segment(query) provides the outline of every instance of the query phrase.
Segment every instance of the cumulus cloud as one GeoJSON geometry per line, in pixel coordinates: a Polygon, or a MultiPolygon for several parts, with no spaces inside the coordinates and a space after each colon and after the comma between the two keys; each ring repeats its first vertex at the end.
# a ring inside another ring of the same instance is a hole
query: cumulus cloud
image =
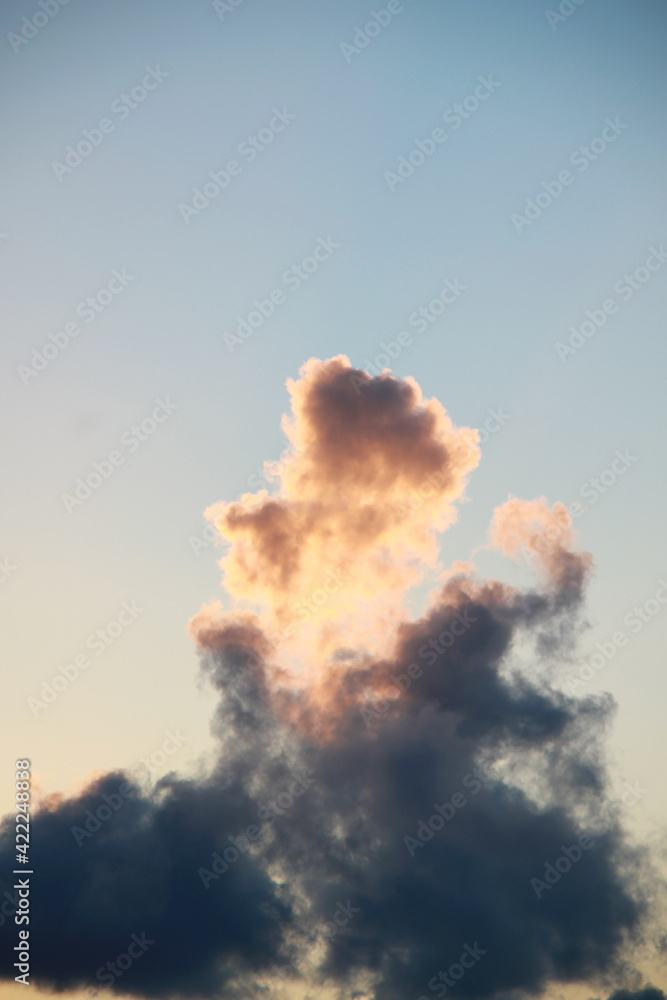
{"type": "MultiPolygon", "coordinates": [[[[467,945],[479,957],[453,985],[459,997],[493,998],[537,992],[552,983],[593,982],[604,976],[638,935],[649,909],[644,853],[630,845],[609,799],[602,738],[611,707],[606,699],[575,700],[513,667],[513,646],[532,641],[536,658],[577,625],[592,558],[578,549],[562,505],[512,499],[495,511],[491,540],[510,556],[523,547],[535,555],[536,583],[528,591],[478,577],[470,564],[440,565],[438,535],[452,524],[479,452],[475,430],[455,427],[440,402],[424,399],[414,380],[369,376],[341,356],[323,362],[311,359],[289,386],[293,413],[283,421],[288,442],[276,487],[208,510],[227,547],[221,561],[226,600],[206,606],[189,622],[205,674],[220,696],[213,725],[220,753],[205,779],[169,776],[148,793],[137,788],[97,831],[77,843],[72,834],[125,779],[121,772],[104,776],[74,798],[47,801],[33,821],[34,860],[41,884],[34,912],[34,978],[53,991],[100,984],[98,971],[121,951],[132,933],[146,933],[155,944],[108,988],[140,997],[249,996],[258,988],[293,980],[304,990],[327,984],[381,1000],[443,996],[443,984],[467,945]],[[418,618],[407,611],[409,590],[433,573],[441,582],[418,618]]],[[[6,820],[0,840],[0,873],[10,872],[13,825],[6,820]]],[[[8,923],[0,928],[2,975],[12,978],[8,923]]],[[[665,1000],[649,987],[635,994],[614,994],[612,1000],[665,1000]]]]}
{"type": "Polygon", "coordinates": [[[353,369],[342,355],[324,362],[312,360],[302,367],[300,380],[288,381],[293,413],[282,422],[289,444],[280,464],[279,489],[272,496],[265,490],[246,495],[238,502],[214,504],[206,513],[230,547],[222,562],[224,588],[237,601],[261,605],[266,625],[278,629],[283,640],[289,640],[297,628],[304,643],[311,606],[319,600],[317,637],[321,653],[339,647],[341,634],[378,647],[386,636],[386,618],[397,613],[408,587],[418,583],[438,559],[437,535],[456,519],[456,502],[462,498],[468,474],[480,461],[476,430],[455,427],[438,400],[425,400],[413,379],[399,380],[386,373],[375,379],[353,369]],[[334,601],[321,601],[341,577],[345,580],[334,601]]]}
{"type": "Polygon", "coordinates": [[[615,991],[610,995],[609,1000],[665,1000],[665,995],[662,990],[651,985],[648,985],[643,988],[633,991],[622,989],[615,991]]]}

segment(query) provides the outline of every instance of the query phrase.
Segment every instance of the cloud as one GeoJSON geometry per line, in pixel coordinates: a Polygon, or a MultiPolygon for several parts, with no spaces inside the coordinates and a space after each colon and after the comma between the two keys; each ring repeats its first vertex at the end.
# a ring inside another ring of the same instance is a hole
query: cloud
{"type": "MultiPolygon", "coordinates": [[[[627,839],[610,803],[602,739],[611,708],[609,698],[570,699],[512,662],[513,645],[533,642],[535,662],[575,634],[592,559],[578,550],[561,505],[511,499],[494,513],[491,540],[510,556],[524,546],[535,553],[537,581],[528,591],[478,577],[470,564],[441,567],[437,535],[453,523],[471,471],[479,459],[475,430],[455,428],[439,402],[424,399],[415,381],[384,374],[372,379],[341,357],[309,361],[290,388],[293,414],[283,422],[288,441],[277,489],[212,507],[209,514],[228,546],[221,562],[227,602],[205,606],[190,622],[206,676],[220,695],[213,726],[220,751],[205,779],[164,778],[148,793],[138,790],[79,848],[71,831],[127,778],[120,772],[104,776],[73,798],[48,801],[35,816],[31,835],[39,888],[30,927],[37,943],[32,973],[38,985],[60,991],[97,982],[96,971],[123,950],[132,933],[145,933],[155,942],[110,989],[139,997],[246,996],[279,979],[295,978],[305,990],[328,983],[383,1000],[438,995],[428,982],[455,964],[467,945],[485,953],[455,986],[460,997],[493,998],[603,977],[638,936],[650,909],[645,886],[649,861],[627,839]],[[592,839],[592,848],[539,897],[530,883],[584,835],[592,839]],[[441,582],[418,618],[408,612],[409,589],[431,575],[441,582]],[[295,777],[306,776],[305,794],[296,794],[295,777]]],[[[1,975],[11,978],[14,926],[0,926],[1,975]]],[[[12,870],[13,821],[6,819],[0,838],[0,873],[12,870]]],[[[635,1000],[663,1000],[646,989],[635,1000]]]]}
{"type": "Polygon", "coordinates": [[[648,985],[643,988],[633,991],[622,989],[615,991],[610,995],[609,1000],[665,1000],[665,994],[661,989],[648,985]]]}
{"type": "Polygon", "coordinates": [[[341,634],[380,644],[387,615],[398,612],[403,595],[438,561],[437,533],[456,520],[456,503],[462,498],[468,474],[480,461],[476,430],[455,428],[438,400],[424,400],[418,385],[411,379],[399,380],[386,373],[374,379],[351,368],[348,359],[340,355],[323,363],[313,359],[303,366],[300,380],[288,382],[293,414],[282,422],[289,444],[281,462],[280,488],[273,496],[265,490],[245,495],[240,502],[214,504],[206,513],[230,548],[222,561],[224,588],[237,601],[261,605],[268,626],[278,627],[286,640],[305,619],[309,602],[326,586],[328,572],[343,573],[347,579],[336,599],[318,611],[320,651],[327,652],[339,645],[341,634]],[[423,491],[419,508],[410,510],[411,497],[423,491]]]}
{"type": "Polygon", "coordinates": [[[506,554],[516,556],[522,549],[535,558],[537,566],[545,578],[565,596],[571,593],[575,599],[579,597],[582,584],[593,562],[590,554],[575,551],[576,544],[572,527],[572,519],[563,503],[557,502],[549,509],[543,496],[539,500],[527,501],[512,497],[494,512],[490,533],[492,542],[506,554]]]}

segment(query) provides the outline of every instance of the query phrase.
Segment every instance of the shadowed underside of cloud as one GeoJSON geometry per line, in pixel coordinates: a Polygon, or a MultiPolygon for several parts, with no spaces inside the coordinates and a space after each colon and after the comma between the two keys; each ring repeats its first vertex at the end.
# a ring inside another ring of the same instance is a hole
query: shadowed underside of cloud
{"type": "Polygon", "coordinates": [[[661,989],[648,985],[643,988],[635,991],[625,990],[624,989],[618,990],[611,994],[608,1000],[665,1000],[665,994],[661,989]]]}
{"type": "MultiPolygon", "coordinates": [[[[293,978],[304,989],[327,983],[384,1000],[440,995],[428,982],[457,962],[467,944],[480,956],[455,984],[456,995],[483,998],[537,992],[553,982],[593,981],[612,970],[648,912],[644,854],[628,844],[608,793],[601,739],[611,706],[605,699],[573,700],[538,679],[544,672],[512,670],[513,645],[533,641],[536,656],[573,641],[591,557],[577,550],[564,507],[511,499],[494,514],[490,541],[511,555],[524,548],[535,557],[538,583],[528,591],[477,578],[472,568],[441,572],[436,535],[454,521],[469,473],[480,457],[474,430],[455,428],[439,402],[424,399],[413,380],[366,376],[340,357],[305,365],[299,380],[289,384],[293,405],[279,488],[213,507],[210,515],[228,546],[220,565],[231,608],[207,606],[190,622],[206,674],[220,696],[213,725],[219,756],[207,777],[196,781],[169,776],[148,793],[136,787],[96,830],[75,835],[127,778],[120,772],[104,776],[76,798],[49,800],[35,816],[32,829],[34,876],[30,930],[35,946],[31,976],[41,986],[59,991],[103,983],[98,975],[139,934],[154,942],[108,988],[138,996],[248,996],[261,986],[293,978]],[[422,617],[410,620],[402,601],[431,572],[439,582],[422,617]],[[588,834],[587,849],[572,850],[588,834]]],[[[0,928],[1,974],[11,979],[16,927],[9,919],[0,928]]],[[[5,821],[0,842],[1,877],[13,869],[13,819],[5,821]]],[[[611,1000],[665,1000],[648,986],[634,994],[617,991],[611,1000]]]]}

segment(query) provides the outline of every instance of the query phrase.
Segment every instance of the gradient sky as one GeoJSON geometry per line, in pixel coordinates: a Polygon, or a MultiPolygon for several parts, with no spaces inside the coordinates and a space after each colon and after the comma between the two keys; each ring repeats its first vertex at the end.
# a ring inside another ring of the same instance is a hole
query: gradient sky
{"type": "MultiPolygon", "coordinates": [[[[658,842],[667,824],[663,779],[666,605],[635,634],[625,616],[652,598],[667,575],[664,523],[664,314],[667,261],[631,296],[619,288],[667,237],[664,199],[666,6],[658,0],[587,0],[552,27],[539,0],[409,0],[366,48],[346,58],[341,48],[370,17],[368,3],[247,0],[221,18],[210,2],[71,0],[15,52],[8,37],[40,8],[27,0],[6,0],[0,12],[3,161],[0,228],[2,306],[3,516],[0,557],[14,567],[0,587],[3,662],[0,790],[11,809],[14,758],[29,756],[41,792],[72,791],[93,773],[132,766],[160,748],[168,729],[188,736],[184,749],[154,772],[191,769],[210,749],[214,692],[198,684],[198,659],[185,625],[205,601],[220,597],[217,549],[198,545],[205,507],[256,488],[248,480],[285,447],[279,418],[289,408],[285,384],[308,358],[345,354],[362,369],[405,329],[413,336],[390,366],[440,400],[457,426],[482,427],[492,409],[508,417],[487,439],[458,521],[443,541],[443,560],[467,559],[484,541],[492,510],[511,495],[570,503],[623,452],[633,457],[627,470],[574,522],[582,547],[594,553],[595,566],[577,667],[620,628],[630,640],[581,692],[610,691],[618,704],[608,742],[616,783],[639,782],[647,791],[627,821],[640,837],[658,842]],[[144,611],[54,704],[34,716],[27,702],[132,600],[144,611]],[[82,332],[27,384],[20,371],[54,334],[77,319],[77,306],[125,269],[132,281],[82,332]],[[61,497],[118,447],[125,460],[86,502],[68,512],[61,497]],[[286,298],[245,343],[230,352],[224,336],[276,287],[286,298]],[[178,208],[233,158],[242,170],[201,213],[186,222],[178,208]],[[384,175],[439,126],[448,138],[393,191],[384,175]],[[73,172],[58,178],[52,164],[107,117],[115,127],[73,172]],[[610,297],[619,308],[564,362],[555,347],[610,297]],[[520,233],[511,218],[568,167],[574,180],[520,233]],[[423,333],[409,325],[409,317],[455,279],[466,289],[423,333]],[[120,441],[162,399],[177,404],[172,416],[133,451],[120,441]],[[239,144],[269,124],[277,109],[295,117],[250,163],[238,151],[239,144]],[[320,240],[340,244],[298,290],[280,276],[311,253],[320,240]],[[110,109],[119,96],[140,84],[150,66],[168,74],[124,120],[110,109]],[[490,75],[500,86],[456,129],[442,117],[490,75]],[[601,134],[608,118],[623,127],[583,172],[569,158],[601,134]]],[[[480,550],[475,558],[480,571],[520,582],[529,575],[498,555],[480,550]]]]}

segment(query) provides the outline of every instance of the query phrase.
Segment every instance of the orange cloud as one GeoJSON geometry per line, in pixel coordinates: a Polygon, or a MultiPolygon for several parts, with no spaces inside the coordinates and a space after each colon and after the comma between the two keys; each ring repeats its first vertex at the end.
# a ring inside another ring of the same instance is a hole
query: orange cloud
{"type": "Polygon", "coordinates": [[[279,488],[273,496],[265,490],[243,496],[242,501],[215,504],[205,512],[230,547],[221,561],[224,587],[233,599],[261,609],[266,624],[288,642],[298,629],[299,640],[329,651],[339,645],[341,634],[361,641],[373,624],[379,637],[389,616],[396,614],[406,592],[437,564],[439,550],[436,535],[456,520],[456,503],[462,498],[468,474],[479,462],[478,434],[471,428],[456,428],[437,399],[424,400],[419,386],[410,378],[401,380],[385,373],[375,379],[356,369],[342,355],[323,362],[313,358],[302,367],[300,379],[288,381],[293,413],[282,422],[289,444],[280,464],[279,488]]]}
{"type": "MultiPolygon", "coordinates": [[[[521,596],[505,583],[476,581],[471,563],[456,562],[447,570],[439,565],[439,535],[457,519],[457,504],[463,499],[469,473],[480,461],[477,430],[455,427],[439,401],[425,398],[413,378],[399,379],[386,372],[372,378],[341,355],[325,361],[311,359],[302,368],[298,380],[287,380],[292,412],[282,420],[288,444],[278,467],[276,493],[263,489],[230,503],[216,503],[206,513],[229,548],[220,562],[224,586],[236,610],[226,613],[220,603],[204,607],[189,626],[201,649],[231,657],[238,670],[247,669],[242,657],[253,659],[277,716],[326,738],[351,709],[393,690],[390,670],[406,633],[423,632],[423,622],[432,620],[440,635],[454,614],[477,603],[510,605],[521,596]],[[409,621],[404,601],[411,588],[438,570],[441,585],[432,592],[422,625],[409,621]]],[[[490,541],[510,556],[523,549],[534,555],[539,576],[560,601],[578,596],[592,559],[578,551],[564,504],[511,499],[494,511],[490,541]]]]}
{"type": "Polygon", "coordinates": [[[534,558],[538,571],[550,586],[565,590],[571,588],[579,590],[592,565],[591,553],[577,551],[577,544],[572,527],[572,519],[563,503],[557,501],[550,510],[544,497],[530,501],[512,498],[495,510],[490,530],[490,541],[506,555],[515,556],[523,549],[534,558]]]}

